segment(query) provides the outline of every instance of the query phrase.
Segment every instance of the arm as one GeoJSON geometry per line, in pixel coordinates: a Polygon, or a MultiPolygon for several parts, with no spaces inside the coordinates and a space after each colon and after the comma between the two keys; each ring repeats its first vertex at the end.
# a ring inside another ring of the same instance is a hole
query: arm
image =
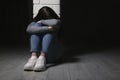
{"type": "Polygon", "coordinates": [[[52,30],[48,27],[50,26],[45,26],[39,27],[35,25],[35,22],[33,22],[29,24],[26,30],[28,33],[37,33],[46,32],[50,32],[52,30]]]}
{"type": "Polygon", "coordinates": [[[59,19],[49,19],[45,20],[41,20],[41,23],[48,26],[52,26],[54,30],[59,30],[60,26],[61,23],[59,19]]]}

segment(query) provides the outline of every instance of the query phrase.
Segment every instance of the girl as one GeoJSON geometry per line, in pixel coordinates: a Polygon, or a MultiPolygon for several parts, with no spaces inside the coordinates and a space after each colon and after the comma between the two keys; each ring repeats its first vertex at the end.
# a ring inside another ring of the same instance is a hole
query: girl
{"type": "Polygon", "coordinates": [[[46,6],[45,6],[41,8],[36,16],[33,20],[28,26],[26,30],[27,32],[31,34],[30,37],[30,48],[31,56],[28,61],[24,66],[24,70],[31,70],[38,71],[42,71],[46,69],[46,56],[48,52],[48,49],[52,39],[53,39],[54,36],[57,36],[58,32],[60,28],[60,19],[56,13],[50,8],[46,6]],[[42,44],[41,49],[41,51],[38,50],[39,43],[41,43],[42,44]]]}

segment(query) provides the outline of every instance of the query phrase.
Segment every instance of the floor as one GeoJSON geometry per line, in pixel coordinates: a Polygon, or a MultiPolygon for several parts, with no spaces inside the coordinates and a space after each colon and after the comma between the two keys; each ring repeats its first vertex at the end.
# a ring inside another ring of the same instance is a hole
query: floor
{"type": "Polygon", "coordinates": [[[23,69],[24,64],[25,64],[30,56],[28,50],[29,52],[29,48],[28,47],[20,46],[2,46],[0,49],[0,55],[1,53],[0,60],[0,80],[120,80],[120,47],[99,49],[81,49],[73,47],[69,48],[70,49],[65,49],[65,54],[63,58],[63,62],[55,65],[51,63],[48,64],[47,66],[48,66],[47,70],[43,72],[25,71],[23,69]],[[67,55],[70,54],[69,56],[67,55]]]}

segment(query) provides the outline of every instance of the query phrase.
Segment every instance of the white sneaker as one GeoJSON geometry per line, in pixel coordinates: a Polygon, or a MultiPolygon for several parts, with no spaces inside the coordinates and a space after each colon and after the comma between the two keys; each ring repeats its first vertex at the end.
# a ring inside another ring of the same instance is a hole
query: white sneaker
{"type": "Polygon", "coordinates": [[[33,70],[34,66],[35,66],[37,59],[38,58],[31,59],[33,58],[29,58],[28,62],[24,65],[24,70],[33,70]]]}
{"type": "Polygon", "coordinates": [[[44,56],[40,56],[37,60],[36,64],[33,70],[36,71],[44,71],[46,68],[46,58],[44,56]]]}

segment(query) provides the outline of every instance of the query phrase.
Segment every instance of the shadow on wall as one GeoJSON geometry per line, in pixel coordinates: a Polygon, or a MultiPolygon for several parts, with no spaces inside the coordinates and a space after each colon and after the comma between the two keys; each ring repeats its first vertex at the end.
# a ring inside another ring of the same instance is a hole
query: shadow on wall
{"type": "Polygon", "coordinates": [[[118,12],[118,10],[120,7],[120,5],[116,5],[118,4],[114,2],[111,2],[108,4],[101,2],[100,3],[96,2],[96,4],[91,3],[93,2],[88,3],[84,2],[78,2],[69,1],[69,4],[68,1],[61,0],[61,16],[62,20],[63,36],[65,45],[72,46],[77,46],[81,47],[85,45],[86,46],[95,46],[114,45],[118,45],[120,44],[120,40],[119,37],[120,33],[118,27],[119,29],[120,23],[119,25],[120,12],[118,12]],[[80,3],[79,5],[77,4],[80,3]],[[71,6],[72,5],[74,6],[71,6]]]}
{"type": "Polygon", "coordinates": [[[61,0],[61,11],[62,29],[62,33],[63,43],[65,47],[66,50],[64,54],[65,54],[66,57],[71,57],[71,58],[77,55],[82,54],[88,53],[92,51],[100,51],[106,49],[110,49],[114,47],[119,47],[120,45],[120,38],[119,40],[120,33],[119,29],[120,23],[119,25],[120,19],[120,12],[118,11],[120,7],[120,5],[116,5],[119,3],[113,2],[105,3],[105,1],[98,2],[96,1],[93,5],[92,1],[87,3],[87,2],[82,1],[78,2],[77,1],[73,2],[72,0],[61,0]]]}

